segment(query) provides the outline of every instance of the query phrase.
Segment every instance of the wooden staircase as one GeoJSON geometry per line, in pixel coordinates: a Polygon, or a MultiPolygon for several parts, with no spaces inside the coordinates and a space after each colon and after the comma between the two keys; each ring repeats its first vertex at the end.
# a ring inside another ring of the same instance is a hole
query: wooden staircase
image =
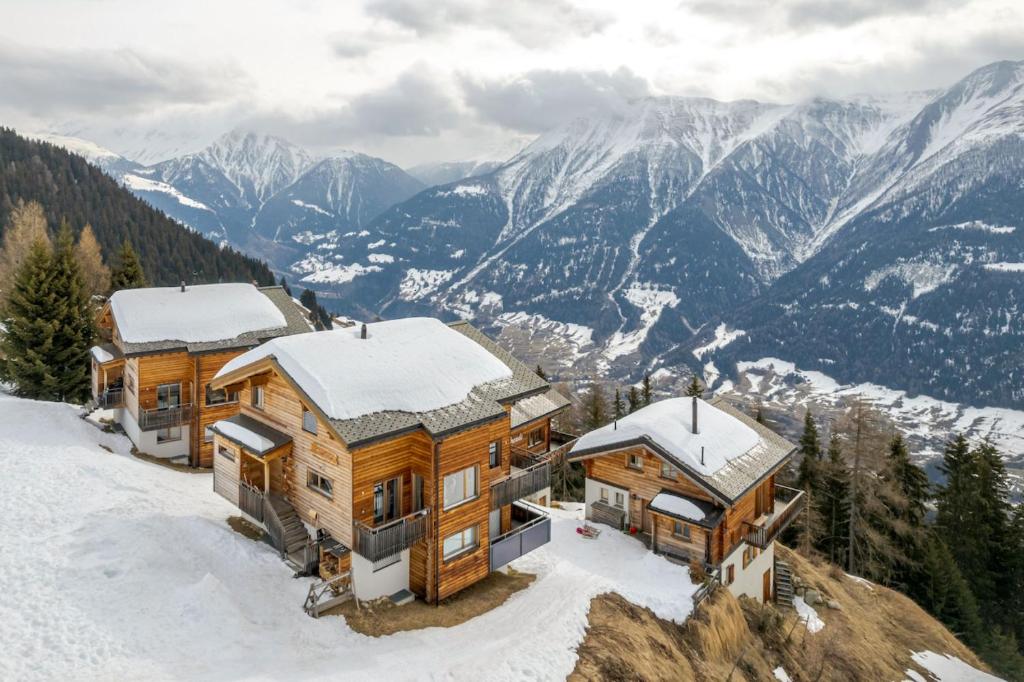
{"type": "Polygon", "coordinates": [[[327,580],[322,580],[310,586],[308,594],[303,607],[307,614],[314,618],[318,618],[324,612],[354,597],[351,575],[348,571],[334,576],[327,580]]]}
{"type": "Polygon", "coordinates": [[[276,524],[267,523],[274,545],[284,556],[300,567],[304,564],[304,552],[310,538],[303,523],[289,502],[279,496],[272,494],[268,497],[269,504],[276,518],[276,524]],[[271,525],[279,526],[271,531],[271,525]]]}
{"type": "Polygon", "coordinates": [[[776,604],[781,607],[793,608],[794,591],[791,568],[788,563],[777,560],[775,562],[775,588],[776,604]]]}

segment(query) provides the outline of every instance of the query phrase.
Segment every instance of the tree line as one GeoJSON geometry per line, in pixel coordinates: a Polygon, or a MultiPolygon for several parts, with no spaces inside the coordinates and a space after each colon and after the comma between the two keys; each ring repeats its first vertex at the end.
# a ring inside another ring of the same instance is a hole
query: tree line
{"type": "Polygon", "coordinates": [[[12,384],[15,395],[41,400],[84,401],[90,394],[90,350],[96,338],[95,318],[99,302],[113,290],[146,286],[147,281],[137,255],[129,242],[123,241],[113,268],[106,266],[91,226],[85,224],[76,242],[68,222],[62,221],[55,235],[51,236],[43,207],[37,203],[18,202],[5,229],[0,257],[0,307],[4,328],[1,346],[0,378],[12,384]]]}
{"type": "Polygon", "coordinates": [[[1024,509],[1011,505],[1008,475],[1001,455],[990,441],[971,444],[962,433],[953,437],[944,448],[940,470],[946,480],[932,486],[925,472],[911,461],[906,441],[866,400],[858,399],[832,427],[824,449],[817,422],[808,409],[799,443],[800,458],[794,484],[808,495],[808,505],[787,538],[805,553],[819,553],[848,571],[905,593],[940,620],[996,670],[1012,679],[1024,679],[1024,538],[1024,509]]]}

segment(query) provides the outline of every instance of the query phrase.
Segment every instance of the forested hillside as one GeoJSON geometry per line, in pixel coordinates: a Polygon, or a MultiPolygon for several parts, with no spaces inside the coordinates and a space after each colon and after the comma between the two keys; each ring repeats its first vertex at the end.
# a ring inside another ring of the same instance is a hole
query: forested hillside
{"type": "Polygon", "coordinates": [[[13,208],[19,200],[39,202],[45,209],[48,224],[54,229],[66,218],[76,234],[87,224],[91,224],[106,261],[110,261],[123,241],[129,239],[138,253],[148,278],[154,285],[173,285],[183,280],[192,283],[254,280],[263,285],[274,284],[273,275],[262,261],[244,256],[230,248],[223,248],[180,225],[134,196],[102,171],[86,162],[83,158],[48,143],[26,140],[10,129],[0,127],[0,225],[6,225],[13,208]]]}

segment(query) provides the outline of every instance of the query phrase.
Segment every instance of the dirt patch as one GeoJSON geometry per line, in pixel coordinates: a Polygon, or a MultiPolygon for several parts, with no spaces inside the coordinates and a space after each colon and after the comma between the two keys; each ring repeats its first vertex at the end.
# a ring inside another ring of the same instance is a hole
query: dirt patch
{"type": "Polygon", "coordinates": [[[227,519],[228,526],[236,532],[249,539],[256,541],[262,540],[264,532],[261,528],[253,524],[240,516],[232,516],[227,519]]]}
{"type": "Polygon", "coordinates": [[[493,573],[483,580],[442,601],[436,607],[418,600],[403,606],[396,606],[387,599],[383,599],[357,607],[354,601],[348,601],[329,611],[326,615],[342,615],[351,629],[362,634],[375,637],[430,627],[451,627],[462,623],[501,605],[513,594],[525,588],[533,582],[536,576],[511,570],[507,574],[502,572],[493,573]]]}
{"type": "Polygon", "coordinates": [[[181,473],[190,474],[212,474],[212,468],[197,468],[191,467],[186,464],[180,464],[173,462],[169,459],[154,456],[150,454],[139,451],[135,448],[132,448],[131,454],[138,459],[170,469],[181,473]]]}

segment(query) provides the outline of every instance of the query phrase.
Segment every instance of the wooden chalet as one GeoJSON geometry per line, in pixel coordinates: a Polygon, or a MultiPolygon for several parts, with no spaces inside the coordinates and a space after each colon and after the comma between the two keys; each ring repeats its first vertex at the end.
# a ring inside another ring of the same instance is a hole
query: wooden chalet
{"type": "Polygon", "coordinates": [[[776,575],[773,541],[804,507],[803,492],[775,484],[776,475],[796,450],[793,445],[717,397],[708,403],[696,397],[659,401],[579,438],[567,458],[583,463],[586,473],[585,501],[587,518],[638,534],[653,551],[687,562],[700,562],[735,594],[763,601],[774,599],[776,575]]]}
{"type": "Polygon", "coordinates": [[[122,426],[139,451],[159,457],[173,458],[187,456],[190,465],[210,467],[213,461],[213,435],[209,428],[213,422],[238,413],[238,395],[210,387],[210,380],[230,360],[269,339],[311,330],[304,314],[281,287],[261,287],[234,283],[124,290],[114,293],[102,308],[98,326],[106,342],[92,348],[91,359],[93,400],[99,408],[113,410],[113,419],[122,426]]]}
{"type": "Polygon", "coordinates": [[[467,323],[447,325],[431,318],[407,318],[273,340],[230,362],[213,378],[212,388],[240,395],[240,414],[215,423],[215,490],[265,529],[273,544],[294,566],[330,581],[342,578],[359,599],[414,594],[431,603],[446,598],[550,540],[550,520],[542,507],[525,500],[548,501],[552,442],[551,418],[566,408],[569,402],[526,366],[467,323]]]}

